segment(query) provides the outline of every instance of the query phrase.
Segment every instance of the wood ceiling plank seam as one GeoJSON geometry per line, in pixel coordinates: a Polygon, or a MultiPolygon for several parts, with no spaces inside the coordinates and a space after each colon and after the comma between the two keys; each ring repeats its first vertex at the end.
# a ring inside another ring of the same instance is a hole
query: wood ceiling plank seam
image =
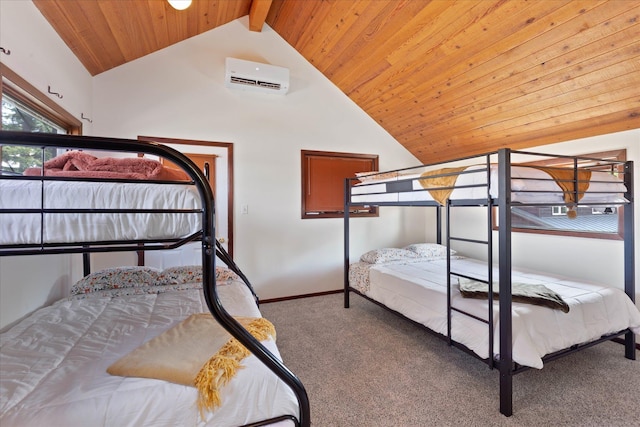
{"type": "MultiPolygon", "coordinates": [[[[509,2],[498,3],[492,8],[485,11],[483,15],[477,16],[473,22],[458,33],[444,41],[439,47],[448,57],[455,53],[457,57],[462,52],[474,52],[475,49],[487,49],[482,43],[478,43],[478,34],[483,34],[482,39],[498,40],[517,32],[522,28],[532,23],[535,18],[530,18],[532,8],[535,15],[542,14],[540,10],[541,6],[530,2],[525,3],[518,1],[507,1],[509,2]],[[527,19],[519,20],[520,15],[530,17],[527,19]],[[519,24],[514,26],[514,21],[519,24]]],[[[556,10],[560,3],[550,2],[553,8],[544,4],[552,10],[556,10]]],[[[544,13],[551,13],[545,8],[544,13]]]]}
{"type": "MultiPolygon", "coordinates": [[[[359,20],[363,21],[367,20],[367,25],[362,26],[360,31],[352,43],[350,39],[349,42],[348,50],[334,61],[324,56],[323,57],[324,63],[328,59],[332,61],[330,65],[334,70],[339,71],[343,65],[340,61],[347,60],[343,67],[352,67],[354,62],[357,63],[359,55],[364,55],[368,58],[366,60],[369,65],[367,72],[355,77],[351,83],[357,88],[366,83],[367,80],[372,79],[384,74],[390,68],[390,64],[385,60],[386,53],[381,52],[381,56],[375,58],[374,54],[366,51],[366,47],[376,44],[376,40],[380,39],[387,40],[392,36],[393,32],[389,33],[389,30],[393,31],[393,25],[389,26],[385,24],[385,20],[388,24],[392,19],[404,21],[415,14],[415,9],[405,7],[399,8],[398,3],[390,2],[385,6],[388,11],[394,11],[394,13],[386,12],[379,13],[379,17],[383,15],[384,19],[376,18],[372,20],[367,19],[367,15],[361,14],[359,20]]],[[[334,79],[333,72],[329,69],[322,70],[330,79],[334,79]]],[[[399,84],[408,89],[409,80],[403,79],[399,84]]],[[[353,91],[346,94],[357,100],[357,92],[353,91]]],[[[408,4],[412,6],[419,5],[418,2],[402,3],[403,7],[408,4]]],[[[410,90],[404,93],[411,94],[410,90]]],[[[352,34],[356,31],[350,31],[352,34]]]]}
{"type": "MultiPolygon", "coordinates": [[[[362,53],[353,57],[352,66],[336,70],[332,75],[332,80],[348,94],[361,86],[349,82],[355,79],[360,78],[370,72],[369,56],[373,55],[377,57],[381,54],[385,55],[386,61],[397,66],[400,62],[405,63],[407,58],[413,57],[422,59],[437,49],[438,44],[451,32],[464,26],[467,22],[464,18],[470,19],[465,3],[457,1],[452,3],[442,2],[435,2],[433,6],[427,8],[428,13],[421,13],[419,17],[407,23],[403,23],[404,28],[412,28],[409,33],[402,31],[403,39],[393,38],[386,40],[377,40],[370,42],[374,46],[381,44],[386,50],[378,49],[369,51],[363,49],[362,53]],[[425,23],[416,29],[418,23],[425,23]],[[394,48],[389,50],[390,45],[394,48]]],[[[373,78],[365,77],[361,80],[367,81],[380,80],[385,75],[378,75],[373,78]]],[[[474,1],[470,3],[474,9],[481,3],[474,1]]],[[[412,70],[402,64],[401,68],[412,73],[412,70]]],[[[386,83],[381,83],[380,87],[386,87],[386,83]]],[[[363,92],[369,92],[366,88],[363,92]]],[[[395,80],[391,80],[392,85],[395,80]]]]}
{"type": "MultiPolygon", "coordinates": [[[[344,21],[351,22],[362,6],[361,2],[342,2],[335,6],[326,8],[322,18],[319,23],[313,31],[305,31],[305,33],[297,42],[296,47],[303,56],[312,60],[318,57],[314,54],[320,53],[325,54],[322,51],[322,46],[330,41],[345,28],[352,29],[344,21]]],[[[322,61],[324,63],[324,57],[320,57],[322,61]]]]}
{"type": "Polygon", "coordinates": [[[283,5],[283,1],[281,0],[273,0],[265,21],[266,22],[271,26],[272,25],[268,23],[275,21],[273,20],[277,20],[280,14],[283,5]]]}
{"type": "MultiPolygon", "coordinates": [[[[274,29],[293,46],[302,55],[308,60],[312,59],[304,54],[306,46],[313,43],[316,38],[325,31],[324,28],[329,24],[328,15],[336,10],[338,7],[332,7],[330,2],[301,2],[305,4],[307,12],[301,11],[297,13],[292,9],[293,26],[291,23],[291,18],[287,20],[283,19],[274,24],[274,29]],[[283,29],[289,29],[289,31],[283,31],[283,29]],[[309,5],[313,6],[312,9],[309,5]]],[[[298,2],[293,3],[297,8],[301,7],[298,2]]],[[[346,7],[346,3],[339,3],[340,7],[346,7]]],[[[313,63],[318,61],[308,61],[313,63]]]]}
{"type": "Polygon", "coordinates": [[[113,34],[116,45],[122,53],[122,55],[127,62],[138,58],[144,55],[143,50],[139,47],[137,37],[140,31],[136,28],[135,19],[128,19],[131,17],[136,16],[137,12],[133,2],[98,1],[97,3],[100,10],[104,16],[111,33],[113,34]]]}
{"type": "MultiPolygon", "coordinates": [[[[111,66],[111,58],[113,54],[118,54],[119,50],[114,48],[109,44],[104,45],[94,31],[93,24],[98,26],[105,20],[95,19],[96,23],[92,23],[87,17],[84,7],[91,7],[91,4],[72,9],[68,14],[59,1],[34,0],[34,4],[46,18],[55,30],[84,66],[91,75],[96,75],[106,66],[111,66]],[[94,42],[102,48],[98,50],[99,56],[90,46],[94,42]],[[73,36],[76,32],[80,36],[73,36]]],[[[107,31],[100,33],[107,37],[112,35],[107,31]]]]}
{"type": "Polygon", "coordinates": [[[497,0],[487,1],[477,0],[472,2],[458,1],[452,3],[435,18],[431,21],[429,27],[425,26],[418,31],[399,48],[390,53],[387,58],[389,62],[393,64],[406,62],[406,58],[419,58],[424,56],[434,49],[440,47],[444,42],[455,34],[459,33],[476,21],[479,16],[484,16],[492,10],[496,10],[496,6],[502,3],[502,0],[497,0]]]}
{"type": "Polygon", "coordinates": [[[215,22],[219,25],[223,25],[223,23],[226,23],[230,21],[227,21],[229,14],[228,10],[230,2],[222,1],[218,1],[219,6],[216,10],[215,22]]]}
{"type": "Polygon", "coordinates": [[[235,0],[233,1],[224,1],[226,8],[225,14],[223,17],[223,19],[219,25],[222,25],[230,22],[242,16],[247,16],[250,12],[251,0],[235,0]]]}
{"type": "MultiPolygon", "coordinates": [[[[494,84],[494,81],[499,79],[496,75],[491,75],[491,71],[487,72],[486,69],[491,70],[495,67],[504,71],[503,76],[509,76],[514,72],[510,64],[522,64],[523,59],[527,57],[527,53],[520,45],[514,47],[509,51],[505,51],[502,55],[496,56],[491,60],[483,63],[479,66],[469,69],[464,73],[450,79],[446,84],[442,84],[438,89],[437,96],[431,99],[436,99],[446,96],[447,92],[451,92],[451,96],[465,96],[469,93],[462,94],[460,88],[463,87],[467,91],[474,89],[479,86],[478,81],[483,78],[488,81],[488,84],[494,84]],[[474,82],[474,87],[470,88],[469,81],[474,82]],[[509,59],[509,62],[505,61],[505,57],[509,59]]],[[[415,90],[426,90],[431,82],[426,82],[421,86],[415,90]]],[[[537,45],[532,41],[533,39],[529,39],[528,43],[532,43],[528,47],[537,45]]],[[[462,68],[466,67],[463,63],[462,68]]],[[[559,27],[556,24],[555,28],[559,27]]]]}
{"type": "MultiPolygon", "coordinates": [[[[410,27],[413,19],[424,9],[424,5],[417,1],[388,2],[383,9],[375,9],[369,6],[360,14],[356,22],[350,26],[346,34],[339,37],[334,37],[335,41],[325,47],[327,53],[321,56],[322,60],[324,73],[331,79],[336,79],[336,74],[341,72],[344,67],[350,68],[357,64],[360,57],[368,64],[373,62],[388,63],[387,58],[389,49],[394,49],[394,39],[396,48],[402,42],[402,38],[395,38],[397,34],[398,22],[402,22],[402,28],[410,27]],[[385,48],[377,48],[384,44],[385,48]]],[[[357,89],[361,83],[356,81],[351,84],[357,89]]],[[[345,91],[352,91],[349,87],[345,86],[345,91]]],[[[314,53],[308,56],[314,57],[314,53]]]]}
{"type": "MultiPolygon", "coordinates": [[[[449,102],[453,102],[461,98],[469,96],[481,89],[495,85],[504,87],[513,86],[510,82],[514,80],[522,78],[521,74],[525,73],[529,70],[538,68],[541,63],[545,65],[549,54],[547,53],[542,57],[533,54],[525,60],[519,62],[518,68],[501,67],[495,70],[493,75],[487,74],[482,78],[474,79],[472,84],[465,84],[459,87],[457,91],[450,93],[451,97],[445,99],[449,102]]],[[[558,54],[547,60],[551,61],[561,57],[569,51],[565,47],[567,44],[566,40],[561,40],[545,49],[545,52],[556,48],[558,54]]],[[[626,18],[618,16],[615,21],[608,22],[616,22],[617,25],[607,25],[612,31],[618,31],[620,24],[627,25],[626,18]]],[[[589,43],[585,42],[581,45],[576,43],[576,49],[589,43]]],[[[583,35],[589,30],[586,30],[583,35]]]]}
{"type": "MultiPolygon", "coordinates": [[[[594,9],[591,14],[587,12],[575,18],[585,17],[595,18],[588,29],[584,29],[585,22],[581,21],[577,22],[571,21],[555,26],[553,30],[546,33],[514,48],[520,51],[515,61],[497,68],[503,77],[507,78],[526,70],[560,57],[571,51],[590,43],[588,36],[592,35],[596,32],[595,27],[608,21],[594,9]],[[569,26],[572,33],[569,40],[576,42],[570,49],[567,45],[567,37],[556,34],[561,30],[569,26]],[[512,63],[518,65],[515,69],[511,67],[512,63]],[[536,50],[535,46],[543,46],[536,50]],[[539,39],[545,37],[544,41],[539,39]]],[[[462,87],[469,87],[469,80],[477,85],[479,81],[484,80],[490,83],[494,81],[500,81],[504,84],[504,78],[486,75],[475,77],[470,70],[458,84],[453,83],[445,89],[454,91],[457,96],[462,92],[453,90],[462,87]]],[[[616,32],[628,25],[624,17],[614,16],[609,23],[615,22],[618,29],[614,29],[614,25],[605,25],[610,29],[609,33],[616,32]]]]}
{"type": "MultiPolygon", "coordinates": [[[[615,46],[617,48],[604,50],[599,44],[594,50],[595,42],[571,53],[572,58],[566,60],[566,56],[560,59],[564,63],[570,65],[565,68],[558,68],[543,77],[537,75],[533,78],[520,85],[511,87],[507,84],[507,89],[497,92],[491,88],[485,89],[489,96],[477,96],[474,102],[463,107],[456,106],[456,110],[464,110],[465,114],[470,111],[465,109],[470,105],[478,109],[484,109],[498,100],[506,101],[527,94],[541,91],[567,80],[611,66],[625,60],[623,59],[640,55],[640,44],[635,41],[627,35],[629,29],[615,34],[617,40],[610,39],[597,41],[610,47],[615,46]],[[621,45],[618,43],[627,43],[621,45]]],[[[440,106],[444,109],[454,108],[443,104],[440,106]]]]}
{"type": "MultiPolygon", "coordinates": [[[[322,21],[322,23],[305,42],[299,44],[300,52],[307,58],[321,58],[322,65],[329,62],[327,55],[335,52],[334,49],[340,42],[344,43],[343,38],[349,39],[346,43],[352,43],[367,26],[371,25],[370,22],[379,18],[385,9],[378,7],[386,2],[371,2],[356,1],[339,3],[344,7],[333,7],[322,21]]],[[[323,71],[327,68],[323,66],[323,71]]]]}
{"type": "MultiPolygon", "coordinates": [[[[627,98],[629,93],[635,88],[640,87],[640,79],[634,78],[638,71],[630,71],[626,74],[619,75],[614,78],[592,84],[587,87],[582,86],[541,99],[523,97],[516,102],[507,102],[492,107],[473,115],[465,116],[459,116],[454,120],[447,121],[445,134],[456,133],[460,131],[486,130],[488,126],[498,125],[502,123],[515,127],[519,126],[528,121],[533,117],[544,117],[559,116],[589,108],[612,103],[627,98]],[[504,114],[508,110],[508,117],[504,114]]],[[[435,131],[431,134],[436,137],[443,137],[442,132],[435,131]]]]}
{"type": "MultiPolygon", "coordinates": [[[[138,31],[144,36],[140,37],[145,41],[146,46],[140,54],[143,56],[169,46],[169,44],[161,42],[161,41],[156,35],[154,28],[156,26],[156,22],[151,4],[153,1],[148,0],[145,2],[143,1],[137,2],[136,12],[138,17],[139,18],[135,19],[137,26],[136,31],[138,31]]],[[[138,42],[138,39],[134,39],[134,42],[138,42]]],[[[163,26],[166,25],[166,21],[164,21],[163,26]]]]}
{"type": "MultiPolygon", "coordinates": [[[[421,94],[417,92],[420,89],[415,88],[416,94],[410,97],[405,97],[410,102],[414,99],[418,98],[421,94]]],[[[447,75],[451,75],[449,73],[451,69],[450,66],[447,66],[442,69],[443,72],[447,72],[447,75]]],[[[362,103],[363,107],[368,108],[369,104],[365,101],[360,100],[358,101],[362,103]]],[[[412,81],[416,80],[416,75],[421,76],[423,74],[417,73],[413,77],[409,77],[412,81]]],[[[373,108],[375,108],[375,104],[379,102],[376,99],[371,102],[373,108]]],[[[436,53],[441,57],[446,56],[440,50],[436,53]]],[[[459,61],[462,62],[466,62],[463,66],[464,69],[467,69],[466,61],[459,61]]],[[[488,24],[481,22],[480,25],[485,26],[488,24]]],[[[419,86],[419,84],[415,84],[414,87],[419,86]]],[[[438,74],[437,71],[431,74],[438,74]]],[[[481,51],[485,49],[482,47],[481,51]]],[[[524,23],[527,20],[523,20],[524,23]]],[[[410,106],[413,108],[416,106],[410,106]]],[[[528,15],[530,13],[526,12],[528,15]]],[[[478,43],[479,45],[482,43],[478,43]]],[[[409,107],[409,105],[406,106],[409,107]]],[[[523,12],[525,11],[520,11],[523,12]]],[[[429,58],[432,59],[434,58],[429,58]]]]}
{"type": "Polygon", "coordinates": [[[151,27],[153,35],[158,45],[169,46],[171,43],[169,36],[167,13],[167,7],[168,3],[164,2],[160,2],[153,0],[148,0],[149,14],[152,23],[151,27]]]}
{"type": "MultiPolygon", "coordinates": [[[[503,51],[501,55],[496,53],[493,58],[487,61],[474,61],[477,65],[472,68],[468,68],[463,62],[459,67],[455,67],[447,72],[458,74],[454,77],[450,77],[446,83],[440,82],[440,86],[434,86],[434,82],[437,78],[427,81],[416,87],[416,91],[427,91],[430,89],[437,90],[436,95],[431,98],[435,100],[442,97],[446,97],[448,93],[452,96],[457,97],[467,96],[469,91],[479,87],[478,81],[486,80],[489,85],[508,77],[513,73],[512,64],[520,64],[525,60],[530,52],[525,49],[538,49],[537,45],[544,46],[544,44],[537,42],[533,40],[540,40],[539,37],[542,33],[537,31],[533,33],[527,31],[527,41],[517,45],[510,41],[511,49],[503,51]],[[500,70],[504,72],[501,76],[492,75],[492,70],[500,70]],[[472,80],[475,84],[472,89],[468,83],[472,80]],[[460,68],[467,70],[464,72],[460,72],[460,68]],[[509,60],[505,62],[505,57],[509,60]]],[[[532,21],[532,28],[539,28],[540,23],[544,23],[547,28],[546,20],[542,18],[532,21]]],[[[548,32],[556,29],[561,25],[571,21],[567,20],[548,28],[548,32]]],[[[437,70],[441,73],[435,72],[436,75],[443,75],[442,70],[437,70]]],[[[367,101],[362,101],[365,106],[367,101]]]]}
{"type": "Polygon", "coordinates": [[[216,19],[217,17],[217,10],[219,6],[219,2],[211,1],[207,1],[203,2],[197,2],[197,11],[199,19],[197,21],[197,34],[205,32],[217,27],[218,23],[216,19]]]}
{"type": "MultiPolygon", "coordinates": [[[[458,132],[454,134],[458,140],[469,141],[473,141],[480,138],[484,141],[497,140],[512,135],[522,134],[525,129],[528,133],[535,129],[543,129],[562,124],[569,124],[580,121],[597,118],[599,116],[617,112],[627,112],[640,110],[640,95],[595,106],[591,106],[574,111],[564,113],[560,112],[557,114],[533,113],[522,119],[514,120],[488,125],[462,132],[458,132]]],[[[430,137],[436,139],[441,138],[436,133],[429,133],[430,137]]],[[[404,135],[403,139],[413,139],[412,135],[404,135]]]]}
{"type": "Polygon", "coordinates": [[[319,21],[322,21],[322,16],[318,15],[324,11],[328,12],[328,8],[323,8],[324,4],[320,2],[286,2],[279,0],[275,0],[267,17],[267,23],[284,39],[294,48],[299,42],[302,36],[314,31],[319,21]]]}
{"type": "Polygon", "coordinates": [[[462,32],[459,36],[444,43],[441,49],[446,53],[446,57],[456,57],[456,63],[445,62],[440,68],[448,71],[449,81],[468,73],[471,68],[479,67],[501,55],[504,51],[510,49],[516,44],[532,39],[549,30],[554,26],[549,22],[557,18],[557,12],[567,3],[553,2],[545,2],[527,3],[530,7],[523,7],[518,3],[510,2],[514,9],[501,9],[499,15],[495,13],[487,16],[462,32]],[[453,43],[457,49],[447,46],[453,43]],[[461,52],[465,53],[464,57],[459,56],[461,52]],[[451,56],[450,53],[457,53],[451,56]],[[478,37],[479,33],[483,37],[478,37]]]}
{"type": "MultiPolygon", "coordinates": [[[[475,57],[486,51],[487,46],[491,46],[491,43],[482,43],[478,42],[476,47],[466,49],[467,52],[462,59],[458,56],[447,55],[443,50],[439,49],[432,52],[428,62],[417,60],[410,61],[402,70],[411,69],[411,74],[415,80],[420,79],[415,85],[417,94],[429,87],[436,88],[440,86],[447,85],[449,80],[463,75],[469,71],[469,63],[482,63],[487,61],[475,57]]],[[[532,15],[527,8],[521,8],[516,16],[521,14],[528,19],[522,19],[523,26],[529,26],[530,16],[532,15]]],[[[365,106],[372,102],[376,102],[372,99],[376,93],[369,88],[364,88],[364,92],[369,94],[369,98],[358,100],[365,106]]],[[[384,83],[385,76],[379,76],[378,80],[370,82],[370,86],[384,87],[384,83]]],[[[478,26],[484,37],[487,37],[487,33],[481,29],[486,25],[482,21],[478,26]]],[[[556,3],[536,3],[537,9],[541,7],[540,5],[554,4],[556,3]]],[[[556,9],[549,10],[545,8],[543,12],[547,14],[556,9]]],[[[510,12],[507,16],[512,18],[511,9],[505,9],[510,12]]],[[[500,54],[496,52],[491,54],[492,58],[500,54]]],[[[538,25],[535,18],[531,24],[538,25]]],[[[500,21],[513,22],[506,18],[500,21]]],[[[539,33],[539,30],[531,35],[539,33]]],[[[396,79],[393,76],[389,79],[396,79]]],[[[527,4],[531,5],[535,3],[528,3],[527,4]]],[[[462,55],[461,51],[458,55],[462,55]]]]}
{"type": "MultiPolygon", "coordinates": [[[[616,114],[621,123],[617,125],[619,129],[637,128],[640,123],[639,112],[636,101],[636,108],[623,108],[629,106],[629,101],[623,101],[609,106],[607,113],[600,110],[585,111],[562,117],[554,117],[525,124],[516,128],[495,127],[485,132],[472,132],[452,134],[444,138],[425,133],[402,137],[402,143],[410,150],[412,145],[407,141],[413,141],[417,144],[426,141],[435,141],[439,144],[443,143],[454,144],[460,142],[464,142],[466,146],[483,146],[487,149],[486,145],[496,141],[513,141],[520,137],[529,138],[536,132],[543,132],[552,136],[561,125],[565,131],[578,129],[573,123],[588,123],[593,120],[595,124],[598,119],[609,114],[616,114]]],[[[532,141],[530,146],[538,145],[532,141]]],[[[557,138],[555,142],[561,141],[557,138]]]]}
{"type": "MultiPolygon", "coordinates": [[[[362,49],[355,53],[348,55],[350,72],[349,75],[361,75],[368,71],[369,57],[386,57],[390,51],[398,49],[406,43],[407,39],[414,36],[416,32],[415,27],[422,28],[428,25],[432,20],[434,15],[438,15],[449,6],[447,2],[438,2],[429,3],[408,19],[396,30],[394,34],[381,40],[380,39],[372,40],[367,46],[369,50],[362,49]]],[[[341,87],[346,77],[337,76],[332,69],[337,66],[329,63],[327,70],[332,73],[332,77],[341,87]],[[344,80],[337,80],[340,78],[344,80]]],[[[333,59],[334,62],[340,59],[333,59]]]]}
{"type": "MultiPolygon", "coordinates": [[[[633,58],[640,53],[640,45],[628,36],[635,33],[635,28],[628,29],[617,34],[616,40],[627,44],[615,50],[607,50],[594,58],[583,56],[584,61],[556,71],[545,76],[536,75],[536,79],[532,79],[523,84],[515,86],[506,85],[508,89],[497,91],[491,87],[485,88],[484,92],[475,92],[473,97],[469,97],[467,104],[457,104],[453,101],[447,104],[439,104],[428,109],[434,113],[422,121],[425,126],[434,127],[455,117],[477,114],[488,108],[497,106],[505,111],[512,111],[512,105],[508,109],[501,106],[517,98],[530,99],[534,97],[541,97],[541,93],[547,97],[555,96],[571,84],[581,88],[598,83],[598,81],[586,80],[581,77],[587,75],[592,76],[604,70],[613,77],[620,74],[628,74],[633,78],[633,72],[637,72],[640,77],[640,62],[630,61],[626,58],[633,58]],[[610,70],[617,70],[613,75],[610,70]]],[[[597,50],[602,53],[603,47],[612,46],[611,40],[600,41],[604,45],[597,50]]],[[[403,120],[394,121],[399,128],[403,125],[403,120]]],[[[633,80],[640,80],[639,77],[633,80]]]]}
{"type": "Polygon", "coordinates": [[[189,24],[189,14],[191,8],[180,11],[169,7],[167,10],[167,25],[170,43],[172,45],[190,37],[189,24]]]}
{"type": "MultiPolygon", "coordinates": [[[[493,149],[503,148],[520,149],[594,136],[634,129],[640,127],[640,110],[635,110],[635,115],[626,111],[612,113],[595,118],[586,119],[579,122],[567,124],[560,124],[545,128],[533,130],[526,134],[504,135],[499,139],[494,140],[498,142],[492,143],[493,149]]],[[[487,146],[488,141],[475,142],[465,141],[456,141],[455,144],[460,146],[466,154],[480,154],[488,151],[487,146]]],[[[430,159],[434,158],[438,161],[449,160],[457,156],[442,150],[436,149],[429,153],[421,153],[422,158],[428,155],[430,159]]]]}

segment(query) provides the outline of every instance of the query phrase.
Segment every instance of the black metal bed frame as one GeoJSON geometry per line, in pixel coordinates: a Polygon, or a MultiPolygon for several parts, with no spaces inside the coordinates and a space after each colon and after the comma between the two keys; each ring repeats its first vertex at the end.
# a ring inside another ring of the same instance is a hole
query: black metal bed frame
{"type": "MultiPolygon", "coordinates": [[[[633,161],[607,161],[575,156],[562,156],[505,149],[501,149],[496,152],[462,158],[454,161],[464,161],[480,158],[486,166],[487,184],[477,185],[487,187],[486,199],[460,200],[448,200],[446,207],[446,233],[445,246],[450,247],[452,240],[483,244],[488,248],[487,262],[488,272],[486,281],[475,278],[470,279],[483,281],[489,285],[488,319],[480,319],[451,306],[451,276],[466,277],[451,270],[451,254],[447,250],[447,301],[448,335],[441,334],[368,297],[349,285],[350,247],[350,235],[349,230],[350,212],[354,207],[371,206],[428,206],[436,208],[436,243],[442,243],[442,206],[433,201],[351,202],[351,188],[358,178],[345,179],[344,222],[344,307],[349,308],[349,294],[353,292],[422,328],[479,359],[480,357],[464,345],[451,338],[451,311],[460,312],[487,324],[489,331],[489,359],[483,359],[491,369],[498,368],[500,375],[500,412],[507,417],[513,414],[512,392],[513,388],[513,375],[530,369],[514,363],[512,355],[512,292],[511,273],[512,268],[511,223],[511,206],[549,206],[549,203],[511,203],[511,155],[516,154],[558,158],[562,157],[573,160],[575,185],[578,179],[578,160],[596,160],[613,166],[622,164],[626,188],[623,218],[624,234],[624,286],[626,294],[635,302],[634,223],[633,161]],[[451,236],[450,215],[452,207],[487,206],[487,240],[483,241],[451,236]],[[500,334],[499,338],[500,354],[499,360],[494,359],[493,342],[494,321],[491,297],[493,290],[492,268],[493,264],[493,208],[498,210],[498,228],[499,314],[500,334]],[[497,156],[498,168],[498,198],[491,198],[490,179],[490,165],[492,156],[497,156]]],[[[542,360],[546,362],[624,335],[625,357],[635,361],[635,335],[628,328],[593,341],[578,345],[546,355],[542,360]]],[[[388,192],[410,192],[412,178],[389,183],[388,192]]],[[[459,187],[433,187],[428,190],[447,190],[459,187]]],[[[444,164],[430,164],[422,167],[439,167],[444,164]]],[[[406,168],[393,171],[401,173],[414,168],[406,168]]],[[[442,177],[450,174],[444,173],[430,177],[442,177]]],[[[576,184],[574,200],[578,200],[576,184]]]]}
{"type": "MultiPolygon", "coordinates": [[[[306,391],[301,381],[284,364],[245,329],[224,309],[219,298],[215,278],[216,255],[233,271],[239,275],[258,303],[258,299],[248,279],[215,237],[215,203],[213,193],[204,175],[190,159],[174,149],[157,143],[112,138],[0,131],[0,145],[15,145],[35,147],[42,149],[49,147],[149,154],[168,159],[183,169],[192,180],[186,184],[197,187],[202,203],[202,208],[194,210],[170,209],[0,209],[0,220],[3,214],[39,214],[42,228],[44,215],[50,213],[196,213],[202,214],[202,227],[198,232],[181,239],[121,241],[98,242],[88,241],[70,243],[15,245],[0,245],[0,256],[84,253],[84,268],[87,275],[89,253],[103,252],[142,251],[172,249],[194,241],[202,241],[203,289],[206,302],[212,315],[224,328],[292,389],[298,401],[299,409],[297,416],[287,415],[260,421],[247,425],[251,427],[265,425],[284,420],[292,420],[297,426],[310,427],[310,406],[306,391]]],[[[147,183],[151,181],[131,180],[107,180],[84,178],[63,178],[47,176],[26,177],[0,174],[0,180],[7,179],[36,180],[41,182],[58,180],[69,181],[101,181],[147,183]]],[[[164,181],[152,181],[155,184],[185,184],[184,182],[164,181]]]]}

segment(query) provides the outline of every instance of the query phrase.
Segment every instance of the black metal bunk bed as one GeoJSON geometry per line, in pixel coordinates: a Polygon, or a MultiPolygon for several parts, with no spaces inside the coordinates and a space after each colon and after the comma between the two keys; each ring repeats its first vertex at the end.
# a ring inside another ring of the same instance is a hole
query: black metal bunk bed
{"type": "MultiPolygon", "coordinates": [[[[514,362],[512,355],[512,223],[511,208],[517,206],[551,206],[559,203],[530,202],[526,203],[512,201],[512,165],[512,155],[529,156],[533,159],[548,158],[566,158],[573,164],[574,200],[578,200],[579,161],[595,161],[600,169],[604,166],[623,175],[626,189],[623,202],[624,278],[624,293],[635,303],[634,220],[633,162],[609,161],[584,157],[560,156],[504,149],[495,152],[458,159],[464,164],[474,160],[480,164],[480,170],[457,172],[445,169],[439,169],[429,178],[440,178],[467,173],[487,175],[484,183],[463,185],[449,184],[415,185],[420,179],[410,174],[415,168],[407,168],[383,173],[382,185],[356,178],[346,178],[345,183],[344,222],[344,307],[349,308],[351,291],[411,322],[477,358],[483,359],[465,345],[455,341],[451,334],[451,318],[454,310],[487,324],[489,332],[489,357],[484,360],[491,369],[498,368],[500,375],[500,412],[507,417],[513,414],[512,387],[513,375],[531,368],[514,362]],[[375,206],[413,206],[434,207],[436,211],[436,242],[442,245],[442,208],[446,211],[446,236],[444,242],[446,247],[447,333],[442,334],[368,296],[350,284],[350,213],[362,209],[369,209],[375,206]],[[499,334],[499,358],[494,357],[493,345],[494,319],[491,297],[487,297],[489,309],[485,319],[478,317],[452,306],[452,277],[471,279],[485,283],[492,295],[494,284],[498,284],[499,334]],[[467,276],[452,269],[452,253],[450,249],[452,240],[487,246],[487,275],[482,279],[467,276]],[[487,239],[470,239],[451,235],[450,214],[455,207],[485,206],[487,214],[487,239]],[[420,200],[401,196],[417,191],[427,193],[433,190],[450,192],[459,188],[466,190],[482,190],[482,195],[471,198],[449,198],[443,203],[430,196],[420,200]],[[497,208],[498,227],[498,281],[493,281],[493,215],[497,208]],[[356,184],[372,188],[356,194],[366,194],[365,198],[354,198],[352,190],[356,184]],[[497,188],[491,189],[491,171],[492,159],[497,168],[497,188]],[[392,199],[383,197],[389,193],[393,195],[392,199]],[[397,178],[388,179],[389,173],[397,178]]],[[[635,335],[629,327],[591,341],[573,345],[568,348],[545,355],[541,360],[546,362],[605,341],[615,340],[625,345],[625,358],[636,360],[636,348],[635,335]]],[[[442,164],[418,166],[429,170],[442,168],[442,164]]],[[[582,203],[575,202],[576,209],[582,203]]]]}
{"type": "MultiPolygon", "coordinates": [[[[258,299],[248,279],[225,250],[215,238],[214,221],[215,210],[213,193],[204,175],[193,162],[179,152],[161,144],[122,139],[95,137],[0,131],[0,146],[27,146],[42,150],[42,160],[44,164],[44,149],[51,147],[64,150],[97,150],[103,152],[146,154],[166,159],[183,169],[192,181],[179,183],[195,187],[200,197],[201,209],[124,209],[112,208],[90,209],[46,209],[41,206],[36,209],[0,209],[0,221],[5,214],[40,215],[40,243],[0,243],[0,256],[6,256],[80,253],[84,255],[84,272],[88,273],[88,253],[134,251],[139,253],[144,251],[172,249],[194,241],[202,241],[202,285],[207,307],[217,322],[254,355],[292,390],[298,403],[299,413],[280,416],[248,424],[246,426],[261,426],[287,420],[298,426],[310,426],[310,411],[308,398],[303,384],[284,364],[225,310],[221,303],[214,273],[216,256],[241,278],[258,304],[258,299]],[[47,243],[42,240],[45,215],[72,214],[90,215],[96,214],[197,214],[200,218],[200,229],[185,237],[175,238],[157,238],[126,240],[65,242],[47,243]]],[[[71,178],[46,176],[27,176],[12,174],[0,174],[0,183],[4,180],[25,180],[42,183],[58,181],[66,182],[71,181],[94,182],[102,180],[91,178],[71,178]]],[[[107,181],[138,184],[140,180],[112,179],[107,181]]],[[[175,184],[175,181],[154,181],[154,184],[175,184]]],[[[42,197],[46,194],[43,188],[42,197]]]]}

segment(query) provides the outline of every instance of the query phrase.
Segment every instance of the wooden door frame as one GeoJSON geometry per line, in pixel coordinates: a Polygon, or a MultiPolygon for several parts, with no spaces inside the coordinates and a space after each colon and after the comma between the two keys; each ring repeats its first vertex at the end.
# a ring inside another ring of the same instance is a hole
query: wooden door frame
{"type": "Polygon", "coordinates": [[[233,258],[233,252],[234,238],[233,227],[234,223],[233,218],[234,194],[233,169],[233,143],[195,140],[179,139],[160,137],[142,136],[138,136],[139,141],[156,142],[164,144],[189,145],[194,145],[225,148],[227,151],[227,180],[228,184],[227,193],[227,205],[228,251],[229,255],[233,258]]]}

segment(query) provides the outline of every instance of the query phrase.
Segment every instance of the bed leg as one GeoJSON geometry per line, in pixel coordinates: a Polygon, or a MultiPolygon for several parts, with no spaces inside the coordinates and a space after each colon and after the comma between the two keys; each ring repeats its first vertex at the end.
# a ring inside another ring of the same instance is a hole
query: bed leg
{"type": "Polygon", "coordinates": [[[630,331],[625,334],[625,357],[628,359],[632,360],[636,360],[635,338],[635,334],[630,331]]]}
{"type": "Polygon", "coordinates": [[[349,290],[345,289],[344,292],[344,308],[349,308],[350,306],[350,294],[349,290]]]}
{"type": "Polygon", "coordinates": [[[513,376],[510,367],[500,367],[500,413],[505,416],[509,417],[513,414],[512,401],[512,384],[513,376]]]}

